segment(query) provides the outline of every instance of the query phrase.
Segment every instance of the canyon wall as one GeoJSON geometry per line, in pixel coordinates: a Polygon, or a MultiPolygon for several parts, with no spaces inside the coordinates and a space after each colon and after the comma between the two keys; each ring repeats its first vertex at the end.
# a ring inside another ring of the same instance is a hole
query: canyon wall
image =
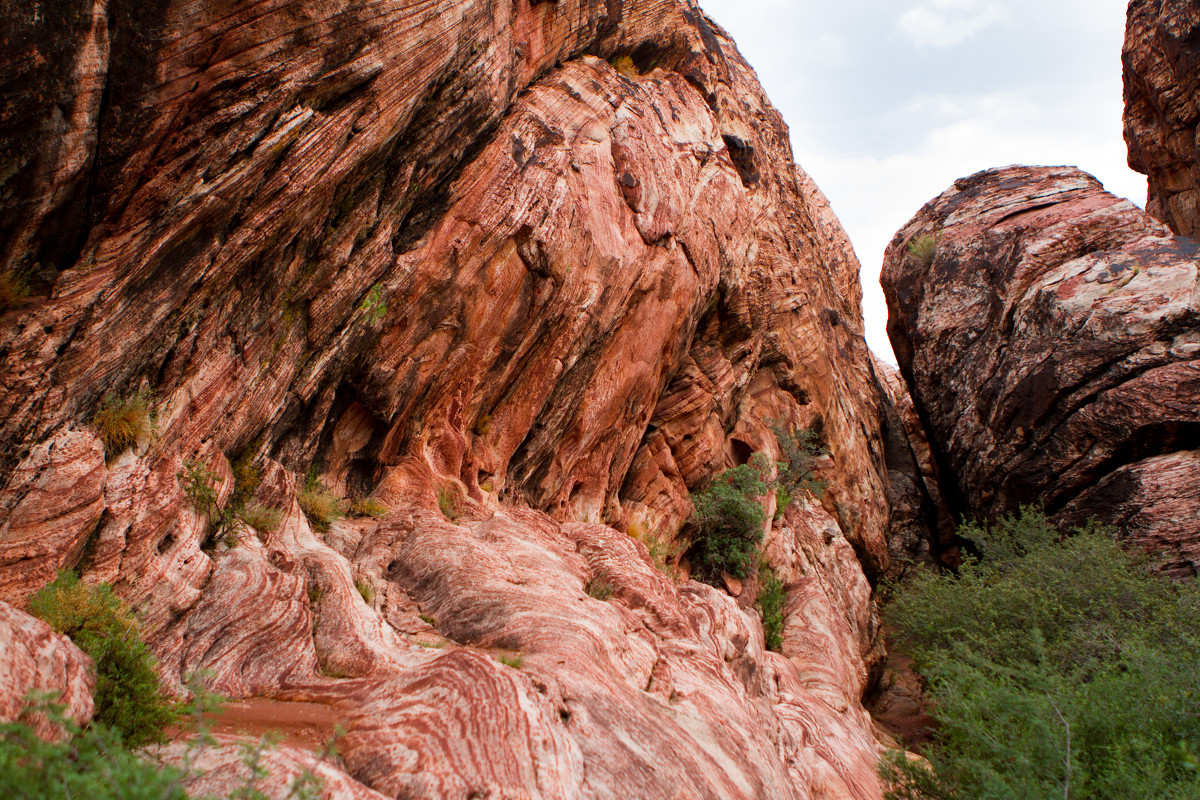
{"type": "Polygon", "coordinates": [[[348,730],[331,796],[452,797],[878,797],[875,731],[860,701],[882,658],[869,581],[890,569],[883,395],[863,339],[857,261],[825,198],[792,159],[786,128],[727,35],[688,1],[435,2],[417,6],[372,0],[69,1],[11,17],[4,32],[5,104],[0,272],[29,288],[0,317],[0,598],[18,607],[62,567],[111,584],[138,612],[169,688],[204,670],[223,695],[327,705],[348,730]],[[797,500],[767,529],[763,555],[788,587],[783,653],[766,652],[751,579],[713,587],[664,575],[644,543],[688,542],[689,494],[756,452],[780,456],[776,430],[815,430],[828,452],[813,463],[827,488],[797,500]],[[280,510],[276,525],[232,524],[220,537],[181,479],[203,467],[222,507],[250,501],[280,510]],[[97,413],[135,396],[154,410],[153,429],[128,448],[101,441],[97,413]],[[306,474],[348,501],[369,498],[389,513],[316,523],[300,510],[306,474]],[[586,590],[600,579],[612,590],[603,601],[586,590]]]}

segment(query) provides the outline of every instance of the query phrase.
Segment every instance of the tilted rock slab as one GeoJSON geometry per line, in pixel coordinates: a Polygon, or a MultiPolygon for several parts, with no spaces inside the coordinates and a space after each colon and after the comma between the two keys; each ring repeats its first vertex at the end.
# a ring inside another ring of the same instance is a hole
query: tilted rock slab
{"type": "Polygon", "coordinates": [[[47,623],[0,601],[0,723],[19,721],[31,725],[38,735],[49,738],[61,735],[61,728],[29,706],[29,701],[39,699],[63,706],[63,717],[81,725],[90,721],[94,712],[93,692],[95,687],[92,659],[76,647],[68,637],[55,633],[47,623]]]}
{"type": "Polygon", "coordinates": [[[1200,567],[1200,289],[1197,280],[1200,249],[1193,240],[1179,237],[1129,202],[1105,192],[1094,178],[1073,168],[1008,167],[966,177],[928,204],[899,232],[888,248],[882,281],[889,305],[889,335],[939,464],[947,499],[967,516],[998,513],[1039,499],[1058,520],[1076,525],[1093,516],[1117,525],[1126,541],[1156,552],[1168,571],[1188,575],[1200,567]],[[925,264],[909,252],[909,244],[924,235],[937,238],[933,259],[925,264]]]}
{"type": "Polygon", "coordinates": [[[1200,238],[1200,153],[1197,148],[1200,134],[1200,8],[1187,0],[1133,0],[1128,7],[1126,32],[1122,55],[1125,105],[1124,134],[1129,151],[1129,167],[1148,175],[1147,213],[1166,223],[1176,234],[1200,238]]]}
{"type": "Polygon", "coordinates": [[[888,570],[887,497],[879,394],[863,338],[857,261],[824,196],[792,161],[787,130],[728,37],[688,1],[527,3],[442,1],[416,6],[370,0],[165,0],[133,6],[67,0],[47,19],[24,19],[2,56],[35,98],[6,106],[3,134],[19,154],[0,203],[4,215],[3,268],[29,277],[32,296],[0,318],[0,508],[60,534],[64,548],[0,564],[0,591],[18,604],[58,567],[80,565],[88,581],[107,581],[138,610],[168,686],[181,692],[187,675],[211,669],[219,693],[335,703],[353,724],[346,759],[355,775],[393,794],[503,787],[519,796],[609,796],[604,789],[702,797],[877,797],[874,738],[859,699],[881,655],[867,581],[888,570]],[[645,624],[583,601],[579,555],[555,567],[578,524],[630,547],[629,523],[676,536],[691,510],[688,494],[755,451],[779,456],[772,420],[790,428],[819,427],[830,454],[816,465],[830,489],[820,501],[805,497],[771,530],[768,557],[789,581],[787,657],[762,654],[752,588],[733,598],[697,584],[655,600],[680,655],[681,694],[704,698],[676,707],[644,700],[657,642],[640,642],[645,624]],[[125,394],[153,389],[156,437],[105,460],[92,443],[79,483],[33,493],[47,441],[88,428],[105,393],[125,394]],[[519,644],[532,666],[555,650],[534,637],[542,623],[557,631],[564,620],[598,628],[596,652],[574,647],[571,686],[599,721],[576,736],[524,673],[480,656],[478,648],[519,644]],[[228,550],[183,490],[178,476],[189,462],[213,471],[220,504],[234,494],[234,462],[250,460],[265,469],[255,499],[285,512],[276,531],[238,529],[228,550]],[[371,497],[415,519],[460,514],[471,526],[337,521],[326,535],[313,530],[296,504],[296,476],[312,469],[343,497],[371,497]],[[439,653],[413,638],[434,635],[420,608],[442,596],[424,582],[441,581],[475,601],[429,615],[458,647],[439,653]],[[512,593],[509,563],[520,539],[532,537],[524,572],[548,571],[544,594],[512,593]],[[456,561],[465,531],[512,540],[475,564],[456,561]],[[670,732],[647,744],[598,733],[621,718],[670,732]],[[63,525],[45,500],[52,489],[78,509],[63,525]],[[450,708],[461,709],[453,741],[440,732],[450,708]],[[524,514],[517,529],[486,527],[485,520],[524,514]],[[361,542],[400,553],[384,560],[359,553],[361,542]],[[526,739],[497,741],[507,716],[526,739]]]}

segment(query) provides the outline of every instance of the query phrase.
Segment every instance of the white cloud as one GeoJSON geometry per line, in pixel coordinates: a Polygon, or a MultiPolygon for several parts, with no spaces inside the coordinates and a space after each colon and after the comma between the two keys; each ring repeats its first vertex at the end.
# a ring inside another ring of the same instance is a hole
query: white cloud
{"type": "Polygon", "coordinates": [[[981,0],[926,0],[919,5],[907,11],[898,18],[897,26],[917,47],[948,47],[957,45],[1007,16],[1007,10],[998,3],[981,0]]]}

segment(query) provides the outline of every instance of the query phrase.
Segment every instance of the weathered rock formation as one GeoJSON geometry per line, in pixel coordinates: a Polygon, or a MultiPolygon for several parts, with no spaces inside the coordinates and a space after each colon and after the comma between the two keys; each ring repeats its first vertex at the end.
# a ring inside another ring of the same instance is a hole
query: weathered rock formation
{"type": "Polygon", "coordinates": [[[1118,525],[1130,543],[1157,552],[1168,572],[1191,575],[1200,565],[1200,251],[1193,240],[1179,237],[1131,203],[1107,193],[1095,179],[1073,168],[1009,167],[964,178],[926,206],[896,235],[887,251],[882,280],[889,305],[889,334],[935,456],[948,501],[962,514],[976,517],[1014,509],[1018,504],[1039,501],[1060,520],[1075,525],[1093,516],[1118,525]],[[931,236],[936,247],[927,261],[910,251],[909,244],[931,236]]]}
{"type": "Polygon", "coordinates": [[[138,610],[169,685],[201,669],[225,695],[324,702],[346,719],[345,763],[354,778],[389,796],[877,798],[874,734],[859,700],[881,655],[867,580],[888,570],[887,499],[880,397],[862,336],[857,261],[821,193],[792,161],[786,128],[730,40],[690,2],[436,2],[418,7],[370,0],[87,2],[72,0],[9,24],[2,62],[30,96],[3,107],[2,272],[28,282],[32,294],[0,319],[0,599],[19,604],[63,566],[79,565],[88,581],[109,581],[138,610]],[[780,454],[772,426],[818,428],[831,454],[818,466],[829,492],[797,503],[771,528],[764,553],[789,587],[784,655],[764,652],[750,584],[737,595],[663,577],[625,527],[678,535],[690,511],[688,493],[755,451],[780,454]],[[285,512],[274,531],[238,527],[222,544],[179,482],[184,466],[210,469],[221,506],[235,493],[234,462],[263,471],[253,499],[285,512]],[[105,453],[93,421],[106,396],[127,397],[152,391],[155,433],[122,452],[105,453]],[[345,498],[371,497],[393,511],[316,530],[300,511],[295,490],[308,471],[345,498]],[[604,603],[584,591],[599,576],[615,589],[604,603]]]}
{"type": "Polygon", "coordinates": [[[55,702],[63,706],[62,716],[78,724],[86,724],[94,714],[93,693],[96,681],[91,673],[92,661],[66,637],[54,633],[48,624],[23,612],[4,602],[0,603],[0,722],[24,721],[30,724],[41,735],[47,737],[61,735],[56,725],[26,703],[31,696],[56,697],[55,702]]]}
{"type": "Polygon", "coordinates": [[[1133,0],[1128,9],[1126,36],[1122,54],[1125,103],[1124,124],[1130,167],[1148,176],[1147,212],[1168,225],[1176,234],[1200,238],[1200,60],[1200,7],[1187,0],[1133,0]]]}

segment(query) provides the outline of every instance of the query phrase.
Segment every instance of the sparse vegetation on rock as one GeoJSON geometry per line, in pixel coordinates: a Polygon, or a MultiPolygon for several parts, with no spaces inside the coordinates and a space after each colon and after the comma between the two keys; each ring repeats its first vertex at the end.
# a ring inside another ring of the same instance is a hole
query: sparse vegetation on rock
{"type": "Polygon", "coordinates": [[[327,532],[332,522],[346,515],[347,504],[314,476],[310,475],[303,486],[297,490],[296,497],[301,507],[313,528],[321,532],[327,532]]]}
{"type": "Polygon", "coordinates": [[[693,549],[701,577],[711,581],[718,579],[723,572],[738,578],[747,577],[756,562],[757,548],[762,539],[766,513],[760,500],[769,490],[766,458],[756,453],[750,463],[726,470],[716,476],[706,489],[693,495],[696,528],[693,549]]]}
{"type": "Polygon", "coordinates": [[[761,614],[767,650],[779,652],[782,648],[786,594],[783,582],[773,570],[763,564],[759,570],[760,585],[756,604],[761,614]]]}
{"type": "Polygon", "coordinates": [[[92,418],[92,424],[104,445],[106,455],[111,458],[117,455],[143,438],[149,437],[153,432],[153,409],[150,391],[142,390],[128,397],[121,397],[113,393],[106,394],[100,408],[92,418]]]}
{"type": "Polygon", "coordinates": [[[931,235],[924,235],[914,239],[909,243],[908,250],[909,258],[916,264],[922,267],[926,267],[931,264],[936,254],[937,248],[937,241],[935,236],[931,235]]]}

